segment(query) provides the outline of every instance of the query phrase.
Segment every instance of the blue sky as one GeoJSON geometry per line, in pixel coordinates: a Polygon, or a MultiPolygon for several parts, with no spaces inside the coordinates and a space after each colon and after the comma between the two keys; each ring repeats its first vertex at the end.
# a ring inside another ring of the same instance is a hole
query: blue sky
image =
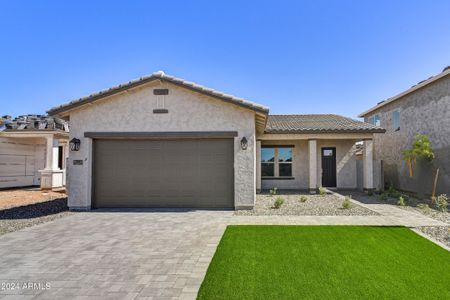
{"type": "Polygon", "coordinates": [[[0,1],[0,114],[44,113],[47,108],[158,70],[269,106],[272,113],[335,113],[353,117],[377,103],[406,89],[415,83],[439,72],[450,63],[450,1],[220,1],[104,1],[0,1]]]}

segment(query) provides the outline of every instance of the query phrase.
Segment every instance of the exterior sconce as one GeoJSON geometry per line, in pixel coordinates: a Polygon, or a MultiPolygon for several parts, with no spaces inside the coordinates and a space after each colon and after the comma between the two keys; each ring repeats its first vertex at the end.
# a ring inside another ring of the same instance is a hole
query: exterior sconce
{"type": "Polygon", "coordinates": [[[70,140],[69,144],[70,146],[70,150],[73,151],[79,151],[80,145],[80,140],[76,138],[72,138],[74,139],[70,140]]]}
{"type": "Polygon", "coordinates": [[[241,139],[241,146],[242,150],[246,150],[248,146],[248,142],[245,136],[241,139]]]}

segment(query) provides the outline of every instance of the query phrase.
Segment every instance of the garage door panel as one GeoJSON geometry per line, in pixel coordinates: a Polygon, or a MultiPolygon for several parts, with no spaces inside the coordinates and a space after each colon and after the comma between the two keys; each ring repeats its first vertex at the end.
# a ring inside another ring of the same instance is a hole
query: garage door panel
{"type": "Polygon", "coordinates": [[[234,208],[234,183],[233,154],[234,148],[233,139],[197,140],[94,140],[94,207],[187,207],[210,208],[234,208]]]}

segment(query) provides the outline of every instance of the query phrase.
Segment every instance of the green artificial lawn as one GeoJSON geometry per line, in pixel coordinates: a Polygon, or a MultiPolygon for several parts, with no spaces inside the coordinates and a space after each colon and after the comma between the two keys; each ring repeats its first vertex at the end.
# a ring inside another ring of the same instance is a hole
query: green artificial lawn
{"type": "Polygon", "coordinates": [[[406,228],[400,227],[324,226],[228,226],[217,249],[198,294],[198,299],[383,299],[450,299],[450,253],[406,228]]]}

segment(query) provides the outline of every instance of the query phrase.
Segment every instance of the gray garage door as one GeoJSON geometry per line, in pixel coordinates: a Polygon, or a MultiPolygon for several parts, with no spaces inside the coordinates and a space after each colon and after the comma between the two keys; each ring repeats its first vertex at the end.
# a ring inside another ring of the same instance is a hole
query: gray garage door
{"type": "Polygon", "coordinates": [[[234,200],[233,139],[166,140],[100,140],[94,140],[94,159],[93,180],[94,207],[175,207],[198,208],[234,208],[234,200]]]}

